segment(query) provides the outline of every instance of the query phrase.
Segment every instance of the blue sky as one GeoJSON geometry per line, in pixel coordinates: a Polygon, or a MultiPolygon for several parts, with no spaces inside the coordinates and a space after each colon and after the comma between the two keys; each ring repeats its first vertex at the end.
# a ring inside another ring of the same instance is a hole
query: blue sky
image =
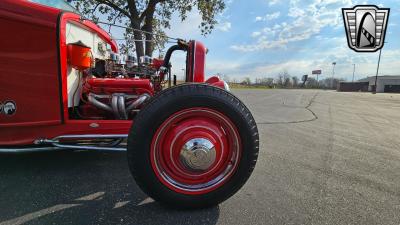
{"type": "MultiPolygon", "coordinates": [[[[281,71],[288,71],[290,75],[300,77],[305,74],[311,74],[311,70],[322,69],[322,78],[332,77],[332,62],[336,62],[335,77],[352,80],[353,64],[356,64],[355,79],[375,75],[377,66],[378,53],[356,53],[348,48],[342,17],[341,9],[345,7],[352,7],[358,4],[371,4],[391,8],[385,46],[382,52],[380,75],[400,75],[400,44],[399,40],[400,32],[400,1],[393,0],[383,1],[332,0],[226,0],[227,8],[218,18],[219,23],[215,30],[208,36],[202,36],[198,27],[201,22],[201,17],[195,9],[188,16],[186,20],[182,22],[176,14],[171,21],[171,29],[166,31],[169,36],[189,40],[193,39],[203,42],[210,50],[207,56],[207,76],[219,73],[239,81],[245,77],[249,77],[252,79],[264,77],[276,77],[281,71]]],[[[174,74],[182,78],[185,61],[185,57],[183,53],[173,55],[172,63],[174,74]]]]}
{"type": "MultiPolygon", "coordinates": [[[[170,36],[198,40],[206,44],[210,51],[207,56],[207,75],[218,73],[225,74],[234,79],[240,80],[244,77],[250,77],[254,79],[258,77],[275,77],[280,72],[286,70],[293,76],[300,76],[304,74],[311,74],[312,69],[320,69],[324,72],[322,77],[330,77],[332,73],[332,62],[337,62],[334,76],[350,80],[352,79],[353,63],[356,63],[356,79],[376,74],[378,53],[356,53],[348,48],[342,19],[341,8],[346,7],[352,7],[358,4],[373,4],[391,9],[385,47],[382,52],[380,75],[400,75],[400,44],[399,40],[400,30],[400,1],[362,1],[340,0],[309,0],[305,1],[295,0],[271,0],[229,0],[225,12],[218,16],[219,24],[212,34],[205,37],[201,35],[197,25],[202,21],[197,11],[191,12],[186,21],[182,22],[175,16],[172,22],[172,28],[167,32],[170,36]]],[[[174,71],[177,75],[182,74],[181,68],[184,68],[184,55],[179,55],[173,61],[174,71]]]]}

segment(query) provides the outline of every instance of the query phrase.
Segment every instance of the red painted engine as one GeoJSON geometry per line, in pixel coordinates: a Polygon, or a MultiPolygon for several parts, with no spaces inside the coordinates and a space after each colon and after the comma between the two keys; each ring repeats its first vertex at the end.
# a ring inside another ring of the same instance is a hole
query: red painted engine
{"type": "MultiPolygon", "coordinates": [[[[72,96],[73,106],[69,108],[69,115],[74,119],[112,119],[123,120],[132,119],[145,103],[157,92],[161,91],[164,83],[168,82],[171,87],[170,60],[172,53],[176,50],[182,50],[187,51],[187,65],[185,82],[204,82],[204,74],[205,56],[207,51],[202,43],[194,41],[187,42],[179,41],[177,45],[173,46],[167,51],[165,59],[153,59],[147,56],[141,57],[139,61],[133,56],[121,56],[125,59],[119,59],[120,55],[111,52],[108,59],[102,59],[96,58],[90,60],[94,63],[88,66],[87,57],[92,56],[90,49],[80,43],[73,43],[68,45],[68,58],[69,66],[80,71],[79,82],[73,95],[72,96]]],[[[207,83],[214,83],[220,87],[219,83],[209,81],[208,79],[207,83]]]]}
{"type": "MultiPolygon", "coordinates": [[[[112,53],[109,60],[102,60],[96,59],[93,68],[87,68],[81,73],[85,75],[81,79],[83,83],[80,92],[79,105],[75,107],[70,107],[70,114],[76,119],[122,119],[120,120],[132,119],[144,104],[147,101],[153,96],[155,91],[161,91],[161,83],[164,78],[164,74],[160,70],[163,60],[151,59],[148,57],[143,57],[142,62],[137,63],[134,57],[129,56],[123,65],[116,55],[112,53]]],[[[73,99],[76,99],[74,94],[73,99]]]]}
{"type": "Polygon", "coordinates": [[[125,79],[117,78],[90,78],[85,81],[82,92],[82,101],[86,103],[78,107],[79,113],[73,110],[72,113],[78,116],[82,119],[127,119],[131,118],[139,111],[145,101],[146,102],[153,94],[153,89],[152,84],[149,79],[135,79],[129,78],[125,79]]]}
{"type": "MultiPolygon", "coordinates": [[[[162,67],[164,60],[158,59],[153,59],[147,56],[141,57],[139,62],[134,56],[128,55],[118,55],[114,50],[96,54],[96,48],[92,52],[91,47],[87,46],[80,40],[79,41],[67,44],[67,49],[69,73],[68,77],[72,77],[68,82],[68,86],[70,84],[68,101],[70,118],[77,119],[112,119],[123,120],[132,119],[144,104],[147,101],[152,97],[154,93],[162,89],[162,83],[165,78],[164,75],[168,69],[162,67]]],[[[75,32],[80,32],[77,28],[75,32]]]]}

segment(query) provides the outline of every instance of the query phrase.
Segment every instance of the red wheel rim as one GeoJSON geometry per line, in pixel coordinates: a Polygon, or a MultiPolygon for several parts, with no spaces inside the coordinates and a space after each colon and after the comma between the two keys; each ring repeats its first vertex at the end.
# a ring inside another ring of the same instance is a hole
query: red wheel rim
{"type": "Polygon", "coordinates": [[[207,193],[220,187],[229,180],[229,179],[237,169],[242,150],[240,137],[236,127],[229,118],[217,111],[206,108],[190,108],[178,112],[167,118],[163,124],[157,130],[152,140],[150,157],[153,170],[160,181],[170,189],[180,193],[194,195],[207,193]]]}

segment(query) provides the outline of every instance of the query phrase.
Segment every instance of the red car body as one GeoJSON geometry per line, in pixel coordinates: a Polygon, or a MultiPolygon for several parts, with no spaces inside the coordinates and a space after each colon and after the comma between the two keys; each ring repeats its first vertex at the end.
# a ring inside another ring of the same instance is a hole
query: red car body
{"type": "Polygon", "coordinates": [[[81,18],[78,14],[23,0],[2,0],[0,4],[0,29],[3,33],[0,38],[0,153],[21,153],[52,150],[75,150],[126,151],[128,164],[131,172],[141,189],[154,199],[177,207],[188,208],[208,207],[222,202],[238,191],[244,184],[254,168],[258,153],[258,131],[254,118],[244,104],[229,91],[229,86],[216,75],[205,81],[206,48],[201,42],[180,40],[168,49],[164,59],[152,59],[148,56],[140,56],[140,61],[130,54],[117,54],[118,47],[109,34],[92,22],[81,18]],[[177,85],[176,77],[172,78],[170,60],[172,53],[177,50],[187,51],[185,84],[177,85]]]}
{"type": "MultiPolygon", "coordinates": [[[[117,45],[106,32],[90,21],[81,19],[79,15],[23,0],[2,0],[0,7],[0,28],[7,35],[1,35],[0,40],[2,44],[0,56],[0,102],[14,101],[17,108],[17,113],[11,117],[0,113],[0,146],[32,145],[34,141],[43,138],[52,138],[63,135],[92,134],[126,134],[133,123],[129,120],[78,120],[70,119],[68,110],[67,81],[67,66],[66,22],[71,22],[85,29],[95,32],[112,47],[113,52],[119,51],[117,45]]],[[[200,42],[193,42],[192,50],[188,52],[188,60],[194,62],[187,65],[188,82],[204,82],[204,69],[206,49],[200,42]]],[[[105,84],[109,86],[113,84],[114,79],[92,80],[97,85],[105,84]]],[[[212,83],[217,86],[224,87],[224,83],[214,76],[208,83],[212,83]]],[[[144,81],[136,81],[142,83],[151,95],[154,91],[144,81]]],[[[125,85],[129,85],[129,81],[125,81],[125,85]]],[[[122,81],[117,85],[124,85],[122,81]]]]}

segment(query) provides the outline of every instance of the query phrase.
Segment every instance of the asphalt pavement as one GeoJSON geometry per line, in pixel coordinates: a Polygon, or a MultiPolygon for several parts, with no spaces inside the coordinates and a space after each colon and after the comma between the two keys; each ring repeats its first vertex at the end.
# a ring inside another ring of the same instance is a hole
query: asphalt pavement
{"type": "Polygon", "coordinates": [[[130,175],[124,153],[70,152],[69,151],[15,155],[0,155],[0,225],[13,224],[136,224],[141,225],[216,224],[220,225],[255,224],[400,224],[400,95],[392,94],[350,93],[316,90],[249,90],[233,90],[251,110],[258,124],[260,136],[260,155],[255,171],[246,185],[234,196],[218,206],[207,209],[190,211],[186,210],[176,210],[162,206],[148,198],[137,186],[130,175]]]}

